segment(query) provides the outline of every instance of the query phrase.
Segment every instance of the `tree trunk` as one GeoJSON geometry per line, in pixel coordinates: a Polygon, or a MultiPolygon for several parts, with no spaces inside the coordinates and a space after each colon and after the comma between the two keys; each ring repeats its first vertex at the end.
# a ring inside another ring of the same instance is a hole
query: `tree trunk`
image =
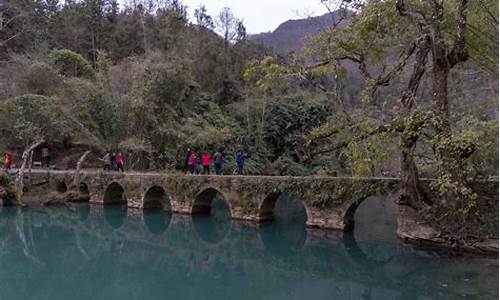
{"type": "MultiPolygon", "coordinates": [[[[418,140],[418,136],[405,134],[407,124],[402,124],[403,132],[400,136],[401,162],[401,177],[400,198],[401,204],[406,204],[415,209],[422,208],[426,199],[425,194],[422,190],[419,178],[418,169],[414,160],[414,154],[416,145],[418,140]]],[[[430,37],[426,36],[419,44],[415,57],[415,61],[412,74],[409,81],[406,89],[403,93],[401,100],[402,111],[401,116],[401,122],[407,122],[414,105],[415,98],[423,75],[424,75],[428,55],[430,51],[430,37]]]]}
{"type": "Polygon", "coordinates": [[[425,194],[422,190],[419,179],[418,170],[414,160],[414,152],[416,145],[416,139],[406,138],[403,133],[400,138],[401,158],[401,185],[400,204],[405,204],[417,210],[423,207],[426,202],[425,194]]]}
{"type": "Polygon", "coordinates": [[[22,157],[23,161],[20,167],[16,176],[15,183],[16,204],[22,204],[22,196],[24,192],[24,186],[23,177],[27,162],[32,151],[36,148],[41,144],[43,143],[43,140],[33,144],[24,151],[22,157]]]}
{"type": "Polygon", "coordinates": [[[449,120],[448,103],[448,90],[447,88],[449,72],[449,68],[445,62],[435,62],[433,70],[433,91],[434,113],[437,118],[437,125],[436,129],[438,134],[440,133],[449,134],[450,130],[449,120]]]}
{"type": "Polygon", "coordinates": [[[29,187],[31,187],[32,183],[32,173],[33,157],[33,151],[31,151],[29,159],[29,187]]]}

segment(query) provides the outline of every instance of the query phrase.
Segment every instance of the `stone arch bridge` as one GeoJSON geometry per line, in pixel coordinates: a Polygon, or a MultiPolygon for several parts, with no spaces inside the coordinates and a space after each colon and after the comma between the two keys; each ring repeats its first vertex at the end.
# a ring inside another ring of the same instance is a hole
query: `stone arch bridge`
{"type": "MultiPolygon", "coordinates": [[[[125,204],[129,207],[138,209],[159,208],[182,214],[210,214],[212,200],[220,193],[230,210],[232,219],[248,221],[258,223],[272,219],[275,204],[281,194],[293,194],[302,201],[307,214],[307,226],[312,227],[341,230],[352,230],[354,212],[364,199],[373,195],[388,195],[396,190],[399,180],[395,178],[359,178],[337,177],[293,177],[271,176],[212,176],[148,173],[125,173],[94,171],[83,171],[78,178],[80,194],[79,200],[101,205],[125,204]]],[[[64,193],[69,185],[74,182],[74,171],[51,171],[33,173],[34,181],[48,183],[52,191],[64,193]]]]}

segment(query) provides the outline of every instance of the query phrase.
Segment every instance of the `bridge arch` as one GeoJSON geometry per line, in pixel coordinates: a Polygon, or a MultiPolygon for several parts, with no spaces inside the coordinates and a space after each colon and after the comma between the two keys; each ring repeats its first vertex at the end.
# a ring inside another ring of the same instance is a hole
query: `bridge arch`
{"type": "Polygon", "coordinates": [[[232,208],[230,200],[226,194],[219,189],[213,186],[204,186],[201,190],[195,197],[192,208],[192,222],[195,233],[199,239],[208,245],[218,245],[224,242],[231,232],[232,224],[231,217],[232,219],[232,208]],[[212,214],[212,205],[217,195],[220,195],[225,206],[227,207],[229,215],[221,213],[212,214]],[[204,215],[213,215],[209,217],[203,216],[204,215]]]}
{"type": "Polygon", "coordinates": [[[143,209],[160,209],[166,211],[171,211],[171,206],[170,199],[167,193],[164,188],[159,185],[153,185],[146,190],[142,199],[143,209]]]}
{"type": "Polygon", "coordinates": [[[78,199],[74,200],[77,202],[86,202],[90,201],[91,196],[90,195],[90,191],[88,185],[84,182],[80,182],[78,188],[78,195],[79,193],[78,199]]]}
{"type": "Polygon", "coordinates": [[[259,228],[258,234],[262,244],[268,252],[277,257],[293,255],[304,248],[307,238],[307,220],[309,217],[309,212],[306,205],[303,200],[294,193],[280,192],[273,191],[265,196],[259,208],[259,220],[266,223],[262,224],[259,228]],[[274,220],[273,224],[266,224],[270,220],[274,220]],[[284,197],[289,197],[289,199],[279,199],[284,197]]]}
{"type": "Polygon", "coordinates": [[[60,180],[56,182],[55,188],[58,193],[63,193],[67,192],[68,188],[66,182],[62,180],[60,180]]]}
{"type": "Polygon", "coordinates": [[[124,187],[119,183],[115,181],[114,181],[108,185],[104,193],[103,202],[104,205],[113,204],[126,204],[127,200],[124,187]]]}
{"type": "MultiPolygon", "coordinates": [[[[274,212],[278,199],[286,193],[273,191],[265,196],[261,203],[259,207],[259,218],[260,222],[269,221],[274,220],[274,212]]],[[[306,204],[302,199],[298,199],[301,203],[306,213],[307,221],[310,220],[311,216],[310,210],[306,204]]]]}
{"type": "MultiPolygon", "coordinates": [[[[350,201],[347,201],[343,206],[343,216],[342,216],[345,227],[344,231],[348,231],[353,230],[355,225],[354,218],[355,215],[357,210],[360,206],[363,203],[368,199],[375,196],[382,196],[391,198],[393,196],[389,195],[383,195],[380,193],[374,193],[372,194],[368,194],[363,197],[358,198],[350,201]]],[[[387,201],[391,201],[389,198],[387,201]]]]}
{"type": "Polygon", "coordinates": [[[218,193],[221,195],[224,202],[228,206],[231,216],[233,211],[232,206],[230,200],[227,195],[215,187],[209,186],[201,189],[201,190],[195,197],[191,210],[191,214],[210,214],[212,207],[212,203],[218,193]]]}

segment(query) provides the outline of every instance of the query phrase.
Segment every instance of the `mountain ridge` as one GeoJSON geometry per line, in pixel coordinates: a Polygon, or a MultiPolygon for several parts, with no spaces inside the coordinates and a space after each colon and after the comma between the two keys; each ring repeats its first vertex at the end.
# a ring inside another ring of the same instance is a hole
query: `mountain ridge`
{"type": "MultiPolygon", "coordinates": [[[[262,44],[273,49],[277,54],[284,55],[290,52],[301,52],[306,42],[307,37],[320,33],[321,31],[337,22],[341,16],[341,12],[335,11],[336,12],[327,13],[323,15],[314,17],[310,17],[299,19],[291,19],[282,23],[273,31],[250,35],[249,39],[262,44]]],[[[339,26],[344,26],[349,22],[346,20],[342,20],[339,26]]]]}

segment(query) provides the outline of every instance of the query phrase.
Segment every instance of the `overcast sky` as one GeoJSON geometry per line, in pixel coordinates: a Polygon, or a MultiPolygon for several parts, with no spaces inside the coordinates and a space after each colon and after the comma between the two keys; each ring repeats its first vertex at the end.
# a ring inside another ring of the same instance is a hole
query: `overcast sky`
{"type": "Polygon", "coordinates": [[[253,34],[268,31],[272,31],[280,24],[289,19],[298,19],[304,17],[306,14],[319,15],[326,13],[326,9],[322,6],[320,0],[183,0],[183,3],[188,6],[189,19],[193,20],[193,14],[195,9],[201,4],[205,5],[210,15],[215,19],[217,15],[223,7],[230,7],[236,17],[243,20],[249,34],[253,34]]]}

